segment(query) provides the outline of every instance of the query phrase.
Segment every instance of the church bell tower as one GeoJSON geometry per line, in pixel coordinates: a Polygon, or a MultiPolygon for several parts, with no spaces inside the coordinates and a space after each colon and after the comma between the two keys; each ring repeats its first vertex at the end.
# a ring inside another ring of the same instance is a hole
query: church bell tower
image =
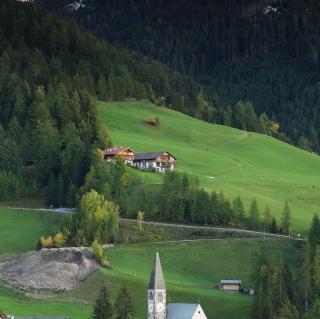
{"type": "Polygon", "coordinates": [[[166,319],[166,289],[159,255],[157,251],[155,258],[151,275],[148,287],[148,319],[166,319]]]}

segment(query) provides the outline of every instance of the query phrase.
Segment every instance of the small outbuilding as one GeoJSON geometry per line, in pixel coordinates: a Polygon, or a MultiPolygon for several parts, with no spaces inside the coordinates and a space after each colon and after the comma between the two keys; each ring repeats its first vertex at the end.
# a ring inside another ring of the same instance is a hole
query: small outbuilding
{"type": "Polygon", "coordinates": [[[220,283],[220,288],[221,290],[230,292],[239,293],[241,288],[241,280],[239,279],[222,279],[220,283]]]}

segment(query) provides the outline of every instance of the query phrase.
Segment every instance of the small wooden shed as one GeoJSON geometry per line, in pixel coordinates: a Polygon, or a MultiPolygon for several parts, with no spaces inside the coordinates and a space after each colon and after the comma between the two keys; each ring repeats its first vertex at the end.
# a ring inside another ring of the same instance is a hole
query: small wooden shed
{"type": "Polygon", "coordinates": [[[239,279],[222,279],[220,283],[220,289],[224,291],[235,292],[235,293],[239,293],[241,288],[241,280],[239,279]]]}

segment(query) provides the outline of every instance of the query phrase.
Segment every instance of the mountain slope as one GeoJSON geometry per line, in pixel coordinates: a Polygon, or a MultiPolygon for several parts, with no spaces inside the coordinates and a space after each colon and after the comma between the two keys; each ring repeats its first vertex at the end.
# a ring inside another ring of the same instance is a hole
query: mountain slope
{"type": "MultiPolygon", "coordinates": [[[[318,100],[319,92],[319,84],[320,48],[318,40],[320,32],[319,19],[320,15],[317,1],[307,0],[300,1],[296,0],[245,0],[241,1],[201,0],[191,1],[183,0],[178,2],[141,0],[137,1],[113,0],[102,1],[96,0],[86,0],[86,7],[70,13],[82,26],[93,31],[97,35],[117,45],[131,49],[158,60],[182,73],[189,75],[201,83],[209,95],[217,97],[226,105],[233,104],[240,99],[246,99],[252,102],[258,115],[265,113],[272,119],[280,123],[281,130],[297,145],[306,149],[320,150],[319,136],[320,132],[319,124],[320,105],[318,100]]],[[[50,8],[64,14],[68,0],[58,0],[54,2],[46,0],[37,0],[50,8]]]]}
{"type": "MultiPolygon", "coordinates": [[[[242,131],[223,126],[210,124],[192,118],[174,111],[154,106],[150,103],[136,102],[107,103],[99,102],[98,107],[101,120],[107,125],[113,137],[114,145],[130,146],[136,151],[154,151],[165,150],[170,152],[177,157],[177,170],[190,173],[199,177],[200,184],[209,190],[222,190],[232,197],[240,195],[248,206],[254,196],[257,200],[262,214],[266,204],[270,205],[272,211],[279,219],[285,200],[289,201],[293,215],[293,225],[295,231],[304,231],[309,227],[312,216],[316,213],[320,204],[320,185],[318,181],[320,168],[320,157],[264,135],[242,131]],[[152,115],[158,115],[161,124],[159,128],[152,127],[144,122],[152,115]]],[[[145,181],[151,183],[161,182],[162,177],[156,174],[143,174],[145,181]]]]}
{"type": "Polygon", "coordinates": [[[98,147],[103,148],[111,144],[110,136],[98,120],[94,102],[94,98],[118,100],[135,99],[146,99],[169,105],[173,104],[182,111],[188,113],[196,103],[199,87],[189,79],[148,58],[112,46],[94,37],[91,33],[82,31],[73,21],[67,21],[38,6],[33,2],[23,2],[3,0],[0,5],[0,83],[0,200],[23,196],[44,195],[50,205],[75,205],[75,194],[81,185],[91,164],[92,150],[98,147]]]}

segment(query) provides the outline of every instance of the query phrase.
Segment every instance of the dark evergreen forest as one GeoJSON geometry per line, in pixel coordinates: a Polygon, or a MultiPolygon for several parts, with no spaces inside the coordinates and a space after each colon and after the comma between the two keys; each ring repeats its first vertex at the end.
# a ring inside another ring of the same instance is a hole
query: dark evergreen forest
{"type": "Polygon", "coordinates": [[[306,149],[319,151],[320,115],[319,52],[320,8],[317,0],[197,0],[193,1],[183,0],[178,1],[122,0],[90,0],[82,1],[84,6],[72,11],[66,5],[71,2],[67,0],[50,1],[38,0],[49,8],[58,12],[72,14],[81,25],[114,44],[136,51],[162,62],[183,74],[189,75],[201,84],[209,96],[211,105],[225,105],[225,114],[203,116],[207,120],[233,126],[230,106],[234,105],[239,99],[251,101],[258,115],[265,113],[274,121],[280,123],[280,130],[285,133],[292,142],[306,149]]]}
{"type": "Polygon", "coordinates": [[[32,3],[3,0],[0,4],[0,152],[1,185],[0,198],[35,195],[46,196],[49,203],[74,205],[74,195],[83,182],[92,162],[96,148],[103,148],[111,144],[111,139],[105,127],[100,124],[95,104],[95,98],[123,100],[128,98],[151,99],[160,103],[173,103],[186,112],[195,104],[200,91],[192,81],[158,63],[138,55],[129,53],[125,50],[114,48],[108,44],[95,38],[92,34],[81,31],[75,23],[65,21],[32,3]]]}

